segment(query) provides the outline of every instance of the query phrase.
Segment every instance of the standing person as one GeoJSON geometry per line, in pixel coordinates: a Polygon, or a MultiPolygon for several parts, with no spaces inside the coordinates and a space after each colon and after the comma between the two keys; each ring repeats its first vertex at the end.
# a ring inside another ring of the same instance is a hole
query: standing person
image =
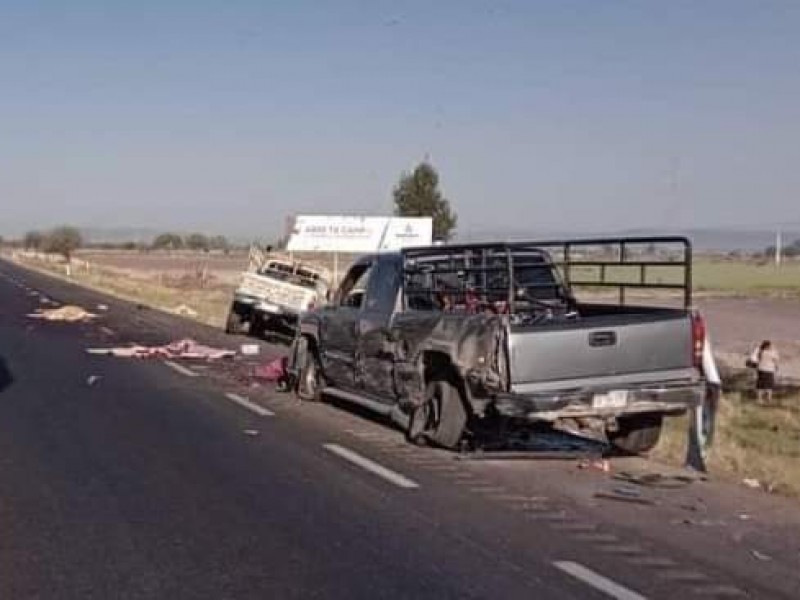
{"type": "Polygon", "coordinates": [[[751,358],[752,363],[754,363],[757,374],[756,384],[757,400],[759,404],[771,403],[776,381],[776,375],[778,370],[779,356],[777,351],[770,340],[763,340],[751,358]]]}

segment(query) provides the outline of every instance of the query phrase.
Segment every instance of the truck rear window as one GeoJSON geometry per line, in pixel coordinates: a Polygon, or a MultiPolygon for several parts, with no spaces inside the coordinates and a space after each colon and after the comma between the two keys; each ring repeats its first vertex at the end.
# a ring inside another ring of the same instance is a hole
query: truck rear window
{"type": "Polygon", "coordinates": [[[556,269],[545,252],[527,250],[510,253],[505,250],[487,248],[414,257],[413,261],[407,261],[405,272],[405,291],[407,308],[414,310],[465,310],[469,312],[490,311],[518,311],[533,310],[544,301],[562,301],[567,299],[556,269]]]}

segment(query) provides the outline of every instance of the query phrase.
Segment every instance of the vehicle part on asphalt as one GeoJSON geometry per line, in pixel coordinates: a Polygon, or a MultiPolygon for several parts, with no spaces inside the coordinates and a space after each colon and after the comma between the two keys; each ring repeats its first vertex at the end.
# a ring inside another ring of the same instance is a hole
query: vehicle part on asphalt
{"type": "Polygon", "coordinates": [[[663,420],[663,415],[659,413],[644,413],[618,418],[618,427],[616,431],[609,433],[609,439],[616,448],[631,454],[638,454],[646,452],[655,447],[660,437],[663,420]]]}

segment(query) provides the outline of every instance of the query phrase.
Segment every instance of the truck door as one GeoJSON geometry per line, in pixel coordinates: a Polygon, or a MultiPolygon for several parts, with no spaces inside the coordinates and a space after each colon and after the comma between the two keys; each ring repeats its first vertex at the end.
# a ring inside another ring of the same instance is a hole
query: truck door
{"type": "Polygon", "coordinates": [[[386,255],[380,257],[374,266],[367,289],[366,300],[360,317],[359,336],[355,367],[356,383],[365,393],[391,404],[395,399],[396,393],[394,387],[394,358],[389,337],[390,325],[397,306],[401,282],[402,258],[394,255],[386,255]]]}
{"type": "Polygon", "coordinates": [[[340,286],[333,303],[325,308],[321,326],[321,356],[326,377],[338,387],[352,390],[356,389],[355,362],[361,314],[369,280],[373,265],[371,261],[360,261],[351,267],[340,286]]]}

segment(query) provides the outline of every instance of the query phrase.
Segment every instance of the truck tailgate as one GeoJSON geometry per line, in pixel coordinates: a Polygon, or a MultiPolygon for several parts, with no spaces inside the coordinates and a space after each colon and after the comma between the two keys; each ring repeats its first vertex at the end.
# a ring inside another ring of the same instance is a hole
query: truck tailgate
{"type": "Polygon", "coordinates": [[[243,276],[237,292],[243,294],[266,300],[276,305],[298,311],[305,310],[308,304],[313,298],[314,294],[313,290],[309,290],[267,277],[252,273],[246,272],[243,276]]]}
{"type": "Polygon", "coordinates": [[[616,318],[590,318],[568,323],[530,327],[511,327],[509,338],[512,391],[523,393],[592,387],[601,388],[684,379],[690,379],[694,375],[692,349],[692,327],[690,315],[682,310],[665,315],[628,315],[616,318]]]}

